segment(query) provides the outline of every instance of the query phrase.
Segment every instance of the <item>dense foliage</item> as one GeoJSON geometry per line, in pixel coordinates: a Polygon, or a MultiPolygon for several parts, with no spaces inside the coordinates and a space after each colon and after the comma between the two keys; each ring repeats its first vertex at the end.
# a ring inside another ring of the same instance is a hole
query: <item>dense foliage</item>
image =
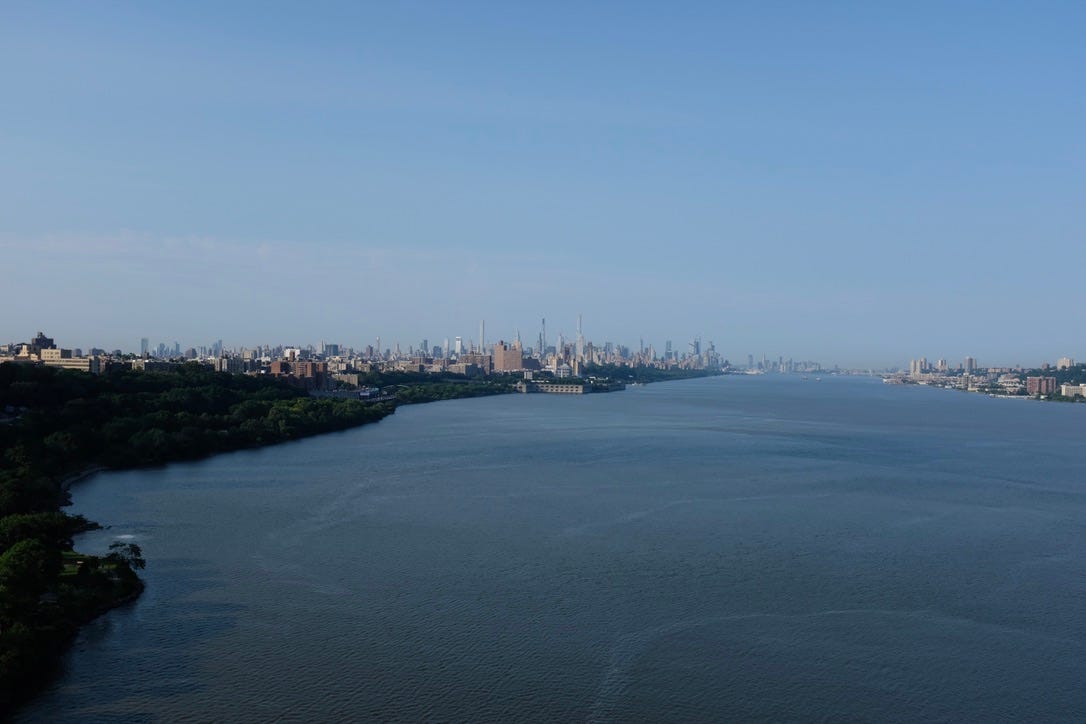
{"type": "Polygon", "coordinates": [[[168,373],[117,371],[98,376],[60,369],[7,363],[0,365],[0,672],[0,714],[37,683],[54,664],[56,655],[80,623],[139,593],[143,585],[133,571],[143,566],[141,551],[133,544],[117,544],[105,558],[85,556],[72,552],[72,536],[96,525],[59,511],[67,501],[64,478],[90,469],[134,467],[205,456],[218,452],[263,445],[375,421],[392,412],[392,405],[337,399],[318,399],[275,379],[212,372],[193,364],[168,373]]]}
{"type": "Polygon", "coordinates": [[[513,391],[513,383],[508,381],[462,382],[451,382],[445,381],[419,384],[403,385],[396,388],[395,395],[397,401],[403,403],[418,403],[472,397],[477,397],[508,393],[513,391]]]}
{"type": "Polygon", "coordinates": [[[665,369],[643,366],[631,367],[607,364],[605,365],[585,365],[582,369],[581,373],[583,377],[607,378],[616,382],[635,383],[647,383],[712,376],[722,374],[719,369],[685,369],[674,367],[665,369]]]}

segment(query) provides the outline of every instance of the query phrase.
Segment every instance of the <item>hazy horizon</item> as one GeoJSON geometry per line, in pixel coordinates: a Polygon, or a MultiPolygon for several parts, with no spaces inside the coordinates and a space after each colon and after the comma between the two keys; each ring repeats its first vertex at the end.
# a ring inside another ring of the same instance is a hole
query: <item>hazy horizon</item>
{"type": "Polygon", "coordinates": [[[683,348],[696,335],[735,363],[763,353],[850,367],[902,366],[913,357],[1028,367],[1086,353],[1070,311],[1086,303],[1086,291],[1060,270],[1079,259],[1086,216],[1086,97],[1084,93],[1086,4],[1067,2],[1003,5],[962,2],[925,6],[689,3],[667,8],[654,4],[438,5],[329,3],[315,8],[262,4],[111,5],[7,3],[0,10],[0,74],[6,111],[0,115],[0,246],[6,283],[0,342],[25,341],[40,329],[67,347],[137,348],[141,337],[193,346],[221,339],[229,346],[332,342],[353,346],[475,336],[485,318],[488,342],[520,334],[532,346],[545,316],[550,339],[574,336],[578,312],[589,340],[683,348]]]}

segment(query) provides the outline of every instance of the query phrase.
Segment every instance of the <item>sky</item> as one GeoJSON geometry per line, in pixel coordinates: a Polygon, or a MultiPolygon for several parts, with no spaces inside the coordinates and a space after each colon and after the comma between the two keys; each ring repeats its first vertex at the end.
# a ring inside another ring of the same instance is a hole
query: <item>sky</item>
{"type": "Polygon", "coordinates": [[[574,336],[579,312],[589,340],[684,346],[697,335],[733,361],[764,354],[850,366],[898,366],[918,356],[1029,366],[1067,355],[1086,360],[1084,257],[1086,220],[1086,2],[603,2],[25,3],[0,1],[0,342],[25,341],[42,329],[64,346],[138,349],[140,337],[188,346],[223,340],[226,346],[401,343],[478,337],[479,319],[486,319],[488,342],[520,335],[532,344],[545,316],[550,339],[574,336]]]}

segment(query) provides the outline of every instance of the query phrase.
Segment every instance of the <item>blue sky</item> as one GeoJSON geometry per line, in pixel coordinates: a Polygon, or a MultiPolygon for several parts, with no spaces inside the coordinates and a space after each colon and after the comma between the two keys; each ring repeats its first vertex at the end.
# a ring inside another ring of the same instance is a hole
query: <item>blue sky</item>
{"type": "Polygon", "coordinates": [[[684,344],[699,333],[732,359],[764,353],[850,365],[898,365],[915,356],[1029,365],[1068,354],[1086,359],[1086,337],[1078,331],[1086,286],[1077,282],[1086,225],[1086,3],[264,3],[34,3],[0,3],[0,266],[5,274],[0,340],[19,341],[41,328],[71,346],[136,347],[139,337],[190,344],[336,341],[351,345],[477,335],[478,319],[487,318],[488,338],[535,338],[544,315],[551,333],[573,334],[579,311],[593,340],[684,344]]]}

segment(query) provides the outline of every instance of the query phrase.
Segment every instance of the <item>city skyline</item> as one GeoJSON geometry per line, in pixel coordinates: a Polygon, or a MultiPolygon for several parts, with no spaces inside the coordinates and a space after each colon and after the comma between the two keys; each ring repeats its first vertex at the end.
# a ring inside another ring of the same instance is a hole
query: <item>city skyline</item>
{"type": "Polygon", "coordinates": [[[1050,283],[1028,260],[1075,259],[1082,244],[1085,102],[1077,88],[1086,65],[1082,4],[1056,2],[1037,7],[951,3],[936,8],[686,5],[678,12],[638,3],[577,8],[575,20],[554,9],[467,3],[446,7],[323,5],[320,13],[252,4],[107,7],[10,3],[0,24],[0,75],[8,101],[0,125],[0,254],[8,271],[1,334],[15,339],[37,326],[81,343],[126,346],[146,333],[173,339],[367,339],[380,335],[405,341],[469,330],[479,317],[504,335],[543,315],[572,337],[578,312],[616,340],[704,336],[728,356],[792,351],[854,367],[900,366],[922,351],[1011,365],[1063,355],[1086,357],[1060,312],[1086,303],[1086,289],[1050,283]]]}
{"type": "MultiPolygon", "coordinates": [[[[1006,362],[1003,358],[986,359],[980,365],[975,356],[968,354],[955,358],[951,355],[909,357],[899,362],[892,361],[882,365],[844,364],[833,358],[828,359],[782,349],[726,353],[716,341],[699,333],[686,338],[671,335],[661,340],[646,339],[642,334],[636,343],[606,335],[595,338],[588,335],[553,330],[546,338],[546,318],[541,318],[544,327],[535,334],[524,334],[519,326],[509,335],[488,336],[482,341],[469,335],[431,334],[412,340],[378,334],[367,340],[348,340],[341,336],[318,339],[273,337],[265,340],[226,341],[205,336],[183,341],[167,336],[142,336],[134,342],[110,344],[92,340],[81,344],[72,342],[70,337],[62,335],[68,347],[81,350],[100,349],[108,352],[166,357],[182,357],[191,350],[209,356],[228,351],[271,349],[304,349],[325,353],[325,346],[361,353],[369,348],[381,354],[438,356],[433,352],[440,348],[443,356],[482,352],[489,354],[497,343],[520,341],[524,351],[539,355],[539,341],[546,339],[545,349],[555,350],[560,342],[575,349],[579,358],[585,345],[620,347],[644,353],[651,351],[660,360],[682,357],[696,344],[711,348],[734,367],[761,367],[764,361],[807,363],[818,358],[827,368],[885,370],[902,369],[916,372],[922,369],[970,369],[974,367],[1017,368],[1039,368],[1045,365],[1060,366],[1075,357],[1064,352],[1025,361],[1006,362]]],[[[0,337],[0,345],[18,346],[30,338],[28,333],[0,337]]],[[[485,330],[485,320],[479,320],[477,331],[485,330]]],[[[582,315],[578,315],[576,328],[579,332],[582,315]]],[[[38,335],[46,327],[38,325],[38,335]]]]}
{"type": "MultiPolygon", "coordinates": [[[[429,338],[409,343],[377,336],[370,344],[364,341],[358,344],[323,339],[318,342],[298,340],[236,344],[225,343],[221,338],[210,342],[185,343],[141,337],[135,347],[68,344],[67,352],[75,351],[75,355],[135,356],[165,359],[210,359],[254,354],[266,360],[293,357],[294,353],[314,354],[321,358],[401,360],[415,358],[454,359],[463,355],[501,355],[501,349],[514,349],[525,358],[542,359],[547,356],[567,354],[574,360],[590,362],[593,354],[618,355],[620,359],[638,362],[676,362],[701,356],[704,351],[721,364],[732,368],[781,372],[804,371],[818,369],[883,373],[901,370],[914,378],[929,373],[963,372],[968,375],[975,370],[1067,369],[1075,365],[1074,358],[1068,356],[1022,363],[980,362],[970,354],[956,362],[943,357],[930,359],[925,356],[910,359],[903,365],[892,364],[881,367],[840,365],[831,360],[826,363],[790,353],[729,355],[721,354],[713,340],[703,341],[700,334],[691,338],[684,344],[669,337],[660,346],[641,337],[636,348],[622,340],[589,338],[583,334],[583,315],[578,314],[576,338],[561,333],[548,337],[545,318],[541,319],[539,332],[534,344],[523,342],[519,327],[512,336],[478,340],[460,335],[429,338]]],[[[32,347],[42,340],[54,341],[39,330],[35,339],[0,341],[0,351],[15,355],[24,344],[32,347]]],[[[479,333],[485,335],[486,321],[479,320],[479,333]]],[[[502,370],[502,365],[495,361],[495,370],[502,370]]]]}

